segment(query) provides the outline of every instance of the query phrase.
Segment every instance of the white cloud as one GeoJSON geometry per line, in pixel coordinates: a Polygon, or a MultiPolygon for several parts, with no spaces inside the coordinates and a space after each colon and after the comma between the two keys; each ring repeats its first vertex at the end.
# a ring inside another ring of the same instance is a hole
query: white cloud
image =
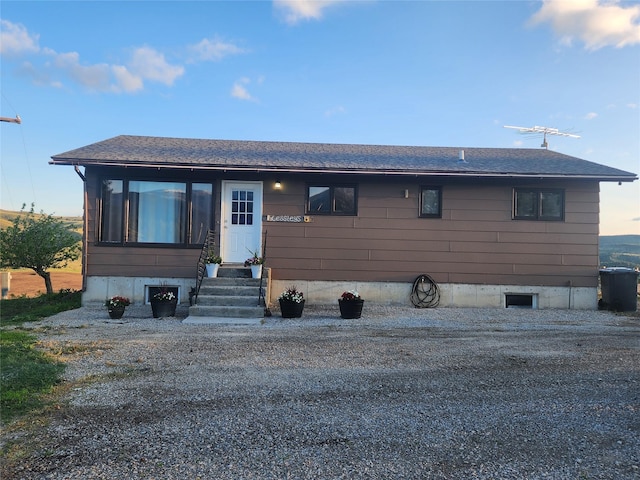
{"type": "Polygon", "coordinates": [[[87,66],[81,65],[79,61],[79,54],[76,52],[70,52],[66,53],[56,54],[53,60],[53,66],[57,69],[66,73],[68,76],[81,85],[91,90],[98,91],[105,91],[109,90],[110,70],[108,64],[99,64],[87,66]]]}
{"type": "MultiPolygon", "coordinates": [[[[94,92],[133,93],[143,90],[147,82],[156,82],[172,87],[177,79],[185,74],[185,66],[169,62],[163,53],[149,46],[133,47],[128,61],[121,64],[113,63],[103,63],[87,64],[81,61],[80,52],[68,52],[60,53],[46,46],[39,47],[39,35],[31,33],[22,25],[5,20],[0,20],[0,52],[7,62],[21,62],[15,70],[16,74],[30,78],[36,85],[45,85],[59,88],[63,86],[63,80],[74,83],[94,92]],[[27,62],[24,57],[28,55],[35,56],[27,62]]],[[[231,43],[214,38],[203,40],[186,48],[191,62],[220,60],[227,56],[245,53],[245,50],[231,43]]],[[[238,98],[254,100],[241,81],[233,94],[238,98]]]]}
{"type": "Polygon", "coordinates": [[[218,61],[228,56],[245,53],[245,50],[231,43],[227,43],[219,39],[215,38],[213,39],[204,39],[197,43],[188,47],[191,62],[206,61],[218,61]]]}
{"type": "Polygon", "coordinates": [[[135,50],[129,65],[129,69],[135,74],[142,78],[159,82],[171,86],[177,78],[184,74],[184,67],[180,66],[170,65],[165,59],[163,54],[149,47],[140,47],[135,50]]]}
{"type": "Polygon", "coordinates": [[[545,0],[541,8],[531,19],[532,24],[550,23],[563,45],[571,45],[576,38],[583,42],[587,50],[595,50],[609,46],[620,48],[640,43],[640,5],[621,6],[617,0],[613,0],[606,2],[598,0],[545,0]]]}
{"type": "Polygon", "coordinates": [[[324,12],[327,8],[344,0],[274,0],[274,4],[275,8],[281,11],[284,16],[285,22],[292,25],[304,20],[318,20],[322,18],[324,12]]]}
{"type": "Polygon", "coordinates": [[[148,47],[141,47],[134,51],[127,66],[103,63],[90,65],[81,65],[80,56],[77,52],[59,53],[47,48],[41,51],[53,59],[49,62],[46,62],[42,68],[36,69],[31,65],[22,68],[21,72],[32,77],[37,84],[55,85],[51,79],[57,74],[65,75],[78,84],[93,92],[133,93],[143,89],[145,80],[159,82],[171,86],[177,78],[185,72],[183,67],[168,64],[162,54],[148,47]]]}
{"type": "Polygon", "coordinates": [[[47,71],[35,67],[31,62],[25,61],[18,67],[16,71],[18,75],[30,78],[34,84],[41,86],[51,86],[55,88],[59,88],[62,87],[61,82],[53,80],[47,71]]]}
{"type": "Polygon", "coordinates": [[[252,101],[257,101],[249,92],[245,86],[250,83],[250,78],[243,77],[234,83],[231,90],[231,97],[237,98],[241,100],[252,101]]]}
{"type": "Polygon", "coordinates": [[[585,117],[586,120],[591,120],[596,118],[597,116],[598,118],[598,114],[594,112],[590,112],[586,114],[585,117]]]}
{"type": "Polygon", "coordinates": [[[6,20],[0,20],[0,54],[8,56],[18,56],[26,54],[38,53],[40,49],[38,44],[39,36],[30,34],[24,26],[20,24],[15,24],[6,20]]]}
{"type": "Polygon", "coordinates": [[[635,109],[639,106],[635,103],[628,103],[626,106],[631,109],[635,109]]]}
{"type": "Polygon", "coordinates": [[[111,71],[116,81],[116,85],[114,87],[114,91],[130,93],[142,90],[144,87],[144,83],[142,78],[131,73],[125,66],[113,65],[111,71]]]}

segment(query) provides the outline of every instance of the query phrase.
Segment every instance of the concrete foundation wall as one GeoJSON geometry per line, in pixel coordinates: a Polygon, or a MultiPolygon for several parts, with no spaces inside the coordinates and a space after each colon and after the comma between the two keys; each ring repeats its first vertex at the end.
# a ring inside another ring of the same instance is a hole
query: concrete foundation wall
{"type": "MultiPolygon", "coordinates": [[[[439,307],[460,307],[505,308],[506,295],[532,295],[534,308],[547,309],[597,309],[597,288],[585,287],[576,288],[566,287],[454,284],[453,284],[439,284],[440,298],[439,307]]],[[[413,284],[392,282],[340,282],[271,280],[271,305],[277,304],[277,298],[287,287],[294,285],[303,292],[308,304],[322,304],[335,303],[344,290],[357,290],[365,300],[382,304],[412,305],[410,298],[413,284]]]]}
{"type": "MultiPolygon", "coordinates": [[[[546,309],[582,309],[593,310],[597,309],[597,287],[563,287],[451,284],[439,284],[440,298],[439,307],[460,307],[505,308],[506,295],[532,295],[533,308],[546,309]]],[[[366,301],[382,304],[412,305],[410,299],[412,283],[386,282],[335,282],[302,280],[296,281],[271,279],[269,305],[277,305],[279,295],[289,286],[294,285],[304,293],[308,305],[336,303],[341,294],[346,290],[357,290],[366,301]]],[[[196,284],[194,278],[165,278],[160,281],[156,278],[146,277],[88,277],[82,301],[83,305],[102,303],[108,298],[115,295],[127,296],[134,303],[139,304],[148,303],[147,286],[164,286],[179,287],[179,303],[189,303],[189,290],[196,284]]]]}
{"type": "Polygon", "coordinates": [[[178,287],[178,303],[188,303],[190,289],[195,286],[195,282],[194,278],[165,278],[161,279],[150,277],[103,277],[92,276],[87,277],[86,288],[82,296],[82,306],[99,303],[103,303],[106,299],[116,295],[128,297],[135,304],[143,304],[148,303],[148,299],[147,286],[156,287],[160,286],[173,287],[178,287]]]}

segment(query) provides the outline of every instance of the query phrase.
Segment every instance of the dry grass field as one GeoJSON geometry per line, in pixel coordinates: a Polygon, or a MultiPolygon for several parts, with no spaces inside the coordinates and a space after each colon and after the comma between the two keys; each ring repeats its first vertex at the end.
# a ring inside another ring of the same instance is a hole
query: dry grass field
{"type": "MultiPolygon", "coordinates": [[[[8,293],[8,298],[21,296],[36,297],[46,292],[44,280],[32,271],[26,270],[21,270],[17,271],[11,271],[11,278],[10,289],[8,293]]],[[[82,277],[80,272],[71,272],[64,270],[51,270],[52,284],[54,291],[57,292],[62,289],[80,290],[82,286],[82,277]]]]}
{"type": "MultiPolygon", "coordinates": [[[[31,270],[27,269],[9,270],[11,272],[10,289],[8,293],[8,298],[21,296],[34,297],[38,296],[46,292],[44,280],[31,270]]],[[[79,290],[82,286],[81,265],[81,260],[79,259],[70,263],[64,268],[51,270],[52,285],[55,293],[63,289],[79,290]]],[[[21,212],[9,211],[0,209],[0,228],[4,229],[11,225],[12,220],[21,212]]],[[[82,217],[57,217],[69,225],[71,230],[82,233],[82,217]]]]}

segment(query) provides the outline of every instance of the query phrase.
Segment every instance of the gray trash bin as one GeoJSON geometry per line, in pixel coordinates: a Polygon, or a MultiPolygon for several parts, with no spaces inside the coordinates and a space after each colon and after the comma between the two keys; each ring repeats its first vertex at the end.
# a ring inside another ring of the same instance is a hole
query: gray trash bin
{"type": "Polygon", "coordinates": [[[600,269],[600,274],[602,297],[599,304],[600,308],[616,311],[626,312],[637,310],[637,298],[638,272],[630,268],[622,267],[613,267],[600,269]]]}

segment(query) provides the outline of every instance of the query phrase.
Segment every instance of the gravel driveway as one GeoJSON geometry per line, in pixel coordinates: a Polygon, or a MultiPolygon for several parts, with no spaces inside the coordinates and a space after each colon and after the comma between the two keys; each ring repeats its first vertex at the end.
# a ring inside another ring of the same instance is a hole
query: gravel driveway
{"type": "Polygon", "coordinates": [[[365,306],[362,320],[341,320],[336,307],[306,309],[302,319],[286,320],[273,316],[260,325],[184,325],[179,318],[151,320],[149,308],[129,306],[122,322],[109,320],[104,309],[86,308],[53,316],[37,324],[43,345],[66,353],[71,386],[65,404],[42,426],[4,432],[3,445],[30,445],[22,459],[3,462],[2,479],[305,479],[640,479],[640,317],[603,312],[503,309],[421,309],[365,306]]]}

